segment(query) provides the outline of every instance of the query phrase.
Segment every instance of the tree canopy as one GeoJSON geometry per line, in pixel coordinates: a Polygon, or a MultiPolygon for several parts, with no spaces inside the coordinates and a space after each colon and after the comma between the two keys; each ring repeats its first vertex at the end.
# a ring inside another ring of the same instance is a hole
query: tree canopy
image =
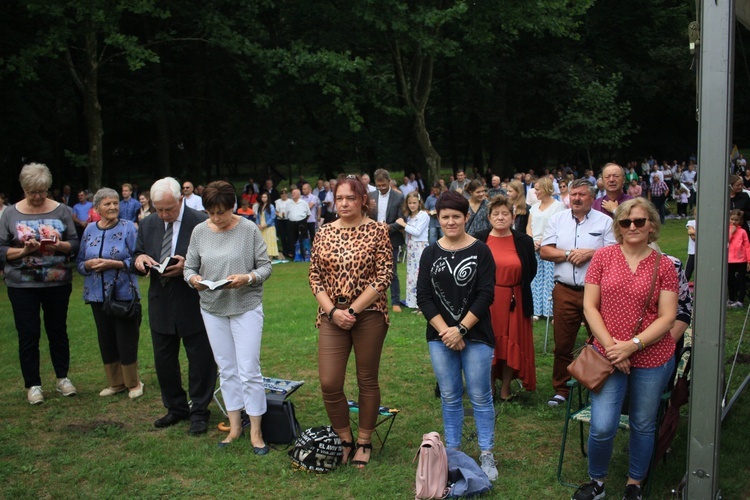
{"type": "Polygon", "coordinates": [[[56,182],[91,188],[137,179],[150,180],[162,175],[188,176],[199,181],[246,172],[291,177],[302,171],[330,176],[342,171],[372,171],[379,167],[421,172],[428,178],[437,177],[440,167],[490,169],[507,177],[517,170],[565,163],[588,165],[647,156],[684,158],[696,150],[695,79],[687,44],[687,24],[695,17],[688,3],[669,0],[541,0],[537,2],[470,2],[459,0],[363,0],[349,4],[326,0],[283,2],[271,0],[93,0],[11,0],[0,5],[0,25],[5,36],[0,51],[0,95],[3,117],[0,156],[8,168],[2,183],[15,186],[18,169],[26,161],[43,161],[52,167],[56,182]]]}

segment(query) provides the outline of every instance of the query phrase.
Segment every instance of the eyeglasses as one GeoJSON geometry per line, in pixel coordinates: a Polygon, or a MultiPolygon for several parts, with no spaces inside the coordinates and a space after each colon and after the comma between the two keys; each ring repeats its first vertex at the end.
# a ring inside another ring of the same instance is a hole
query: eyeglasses
{"type": "Polygon", "coordinates": [[[45,190],[40,190],[38,191],[27,191],[26,193],[32,197],[37,196],[45,196],[47,195],[47,191],[45,190]]]}
{"type": "Polygon", "coordinates": [[[188,189],[190,189],[190,186],[183,186],[182,188],[183,190],[188,189]]]}
{"type": "Polygon", "coordinates": [[[649,219],[647,218],[639,218],[635,219],[623,219],[618,221],[621,228],[626,229],[630,228],[631,224],[635,224],[636,228],[640,228],[644,227],[646,223],[649,219]]]}

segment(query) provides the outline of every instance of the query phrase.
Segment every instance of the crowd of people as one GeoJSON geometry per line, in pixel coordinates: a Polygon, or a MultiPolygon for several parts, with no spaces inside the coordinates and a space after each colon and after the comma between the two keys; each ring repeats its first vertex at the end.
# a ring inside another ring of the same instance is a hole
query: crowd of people
{"type": "MultiPolygon", "coordinates": [[[[166,413],[153,424],[161,429],[189,419],[191,435],[206,433],[217,370],[231,428],[219,447],[231,446],[244,432],[243,409],[248,415],[253,453],[268,454],[260,423],[266,408],[260,363],[263,322],[263,283],[271,277],[273,259],[309,260],[309,284],[317,301],[318,357],[322,397],[328,417],[344,448],[344,462],[363,468],[369,463],[380,398],[378,367],[391,316],[409,309],[426,320],[426,341],[441,400],[446,446],[460,447],[464,390],[472,405],[477,427],[481,469],[494,481],[498,474],[494,456],[494,403],[513,401],[512,380],[519,379],[527,392],[537,388],[532,325],[540,317],[554,317],[554,358],[549,407],[562,406],[569,395],[567,370],[582,323],[594,338],[594,345],[617,369],[592,402],[589,481],[573,498],[600,498],[616,427],[611,424],[630,385],[631,443],[627,498],[638,498],[652,450],[657,401],[671,372],[675,347],[690,322],[691,299],[680,261],[653,248],[665,215],[666,196],[677,185],[685,211],[695,204],[696,166],[646,162],[604,165],[599,178],[565,167],[536,175],[532,170],[504,180],[494,174],[469,178],[464,171],[427,187],[417,174],[407,175],[399,187],[387,170],[377,169],[373,176],[345,175],[311,185],[302,177],[288,188],[277,189],[270,178],[260,188],[251,177],[238,195],[226,180],[200,185],[167,177],[140,193],[135,184],[122,184],[120,193],[104,187],[92,195],[80,190],[77,204],[66,185],[56,200],[51,195],[52,176],[45,165],[26,164],[18,177],[26,197],[3,211],[0,221],[0,256],[5,262],[5,278],[19,337],[19,356],[29,404],[44,402],[39,366],[40,316],[42,312],[56,378],[55,389],[67,397],[77,393],[68,375],[70,353],[66,324],[72,277],[71,256],[84,278],[83,300],[91,307],[107,383],[99,395],[106,398],[127,391],[130,398],[142,397],[145,387],[138,374],[139,306],[122,315],[110,308],[110,300],[136,305],[140,297],[137,275],[149,275],[148,306],[156,372],[166,413]],[[346,364],[354,350],[360,415],[356,438],[350,426],[345,384],[346,364]],[[188,391],[183,388],[178,357],[182,342],[189,362],[188,391]],[[402,298],[397,265],[406,261],[405,302],[402,298]],[[655,275],[655,294],[645,293],[655,275]],[[622,293],[630,297],[623,311],[622,293]]],[[[750,199],[744,191],[733,192],[732,232],[739,261],[729,272],[744,273],[750,266],[750,244],[744,230],[750,199]]],[[[695,221],[688,221],[688,238],[695,239],[695,221]]],[[[732,298],[742,301],[744,289],[733,289],[732,298]]]]}

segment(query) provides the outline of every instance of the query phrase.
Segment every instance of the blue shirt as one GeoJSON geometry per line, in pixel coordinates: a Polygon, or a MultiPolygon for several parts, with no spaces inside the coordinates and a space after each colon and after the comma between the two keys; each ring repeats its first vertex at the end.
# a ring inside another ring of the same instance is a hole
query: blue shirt
{"type": "MultiPolygon", "coordinates": [[[[430,194],[425,201],[425,209],[429,212],[434,211],[438,197],[437,198],[434,194],[430,194]]],[[[439,227],[439,222],[436,215],[430,215],[429,227],[436,228],[434,227],[439,227]]]]}
{"type": "Polygon", "coordinates": [[[88,224],[83,233],[77,257],[77,269],[84,277],[83,297],[86,302],[104,302],[105,291],[116,285],[114,298],[121,300],[130,300],[132,296],[129,282],[133,284],[135,290],[139,297],[137,276],[129,271],[137,237],[137,229],[131,221],[120,219],[114,227],[107,229],[100,229],[97,223],[88,224]],[[101,272],[89,271],[85,269],[85,260],[99,258],[119,260],[124,263],[125,269],[118,270],[110,269],[101,272]]]}
{"type": "Polygon", "coordinates": [[[119,203],[119,217],[122,219],[128,220],[132,222],[137,222],[138,213],[141,207],[140,203],[132,197],[127,200],[122,199],[119,203]]]}
{"type": "Polygon", "coordinates": [[[88,213],[91,208],[93,208],[93,204],[88,201],[80,202],[73,206],[73,211],[77,219],[84,222],[88,221],[88,213]]]}

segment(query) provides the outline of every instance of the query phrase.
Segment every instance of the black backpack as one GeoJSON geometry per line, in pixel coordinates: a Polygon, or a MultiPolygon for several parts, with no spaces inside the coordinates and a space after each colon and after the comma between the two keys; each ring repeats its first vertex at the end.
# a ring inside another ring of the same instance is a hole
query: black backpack
{"type": "Polygon", "coordinates": [[[289,400],[283,400],[271,397],[273,395],[267,395],[267,411],[263,416],[261,425],[262,433],[265,441],[271,444],[282,444],[291,445],[300,434],[301,427],[296,417],[294,404],[289,400]]]}
{"type": "Polygon", "coordinates": [[[321,474],[326,473],[332,470],[342,462],[343,450],[340,439],[331,426],[320,426],[307,429],[296,439],[293,449],[288,452],[292,460],[292,469],[321,474]]]}

